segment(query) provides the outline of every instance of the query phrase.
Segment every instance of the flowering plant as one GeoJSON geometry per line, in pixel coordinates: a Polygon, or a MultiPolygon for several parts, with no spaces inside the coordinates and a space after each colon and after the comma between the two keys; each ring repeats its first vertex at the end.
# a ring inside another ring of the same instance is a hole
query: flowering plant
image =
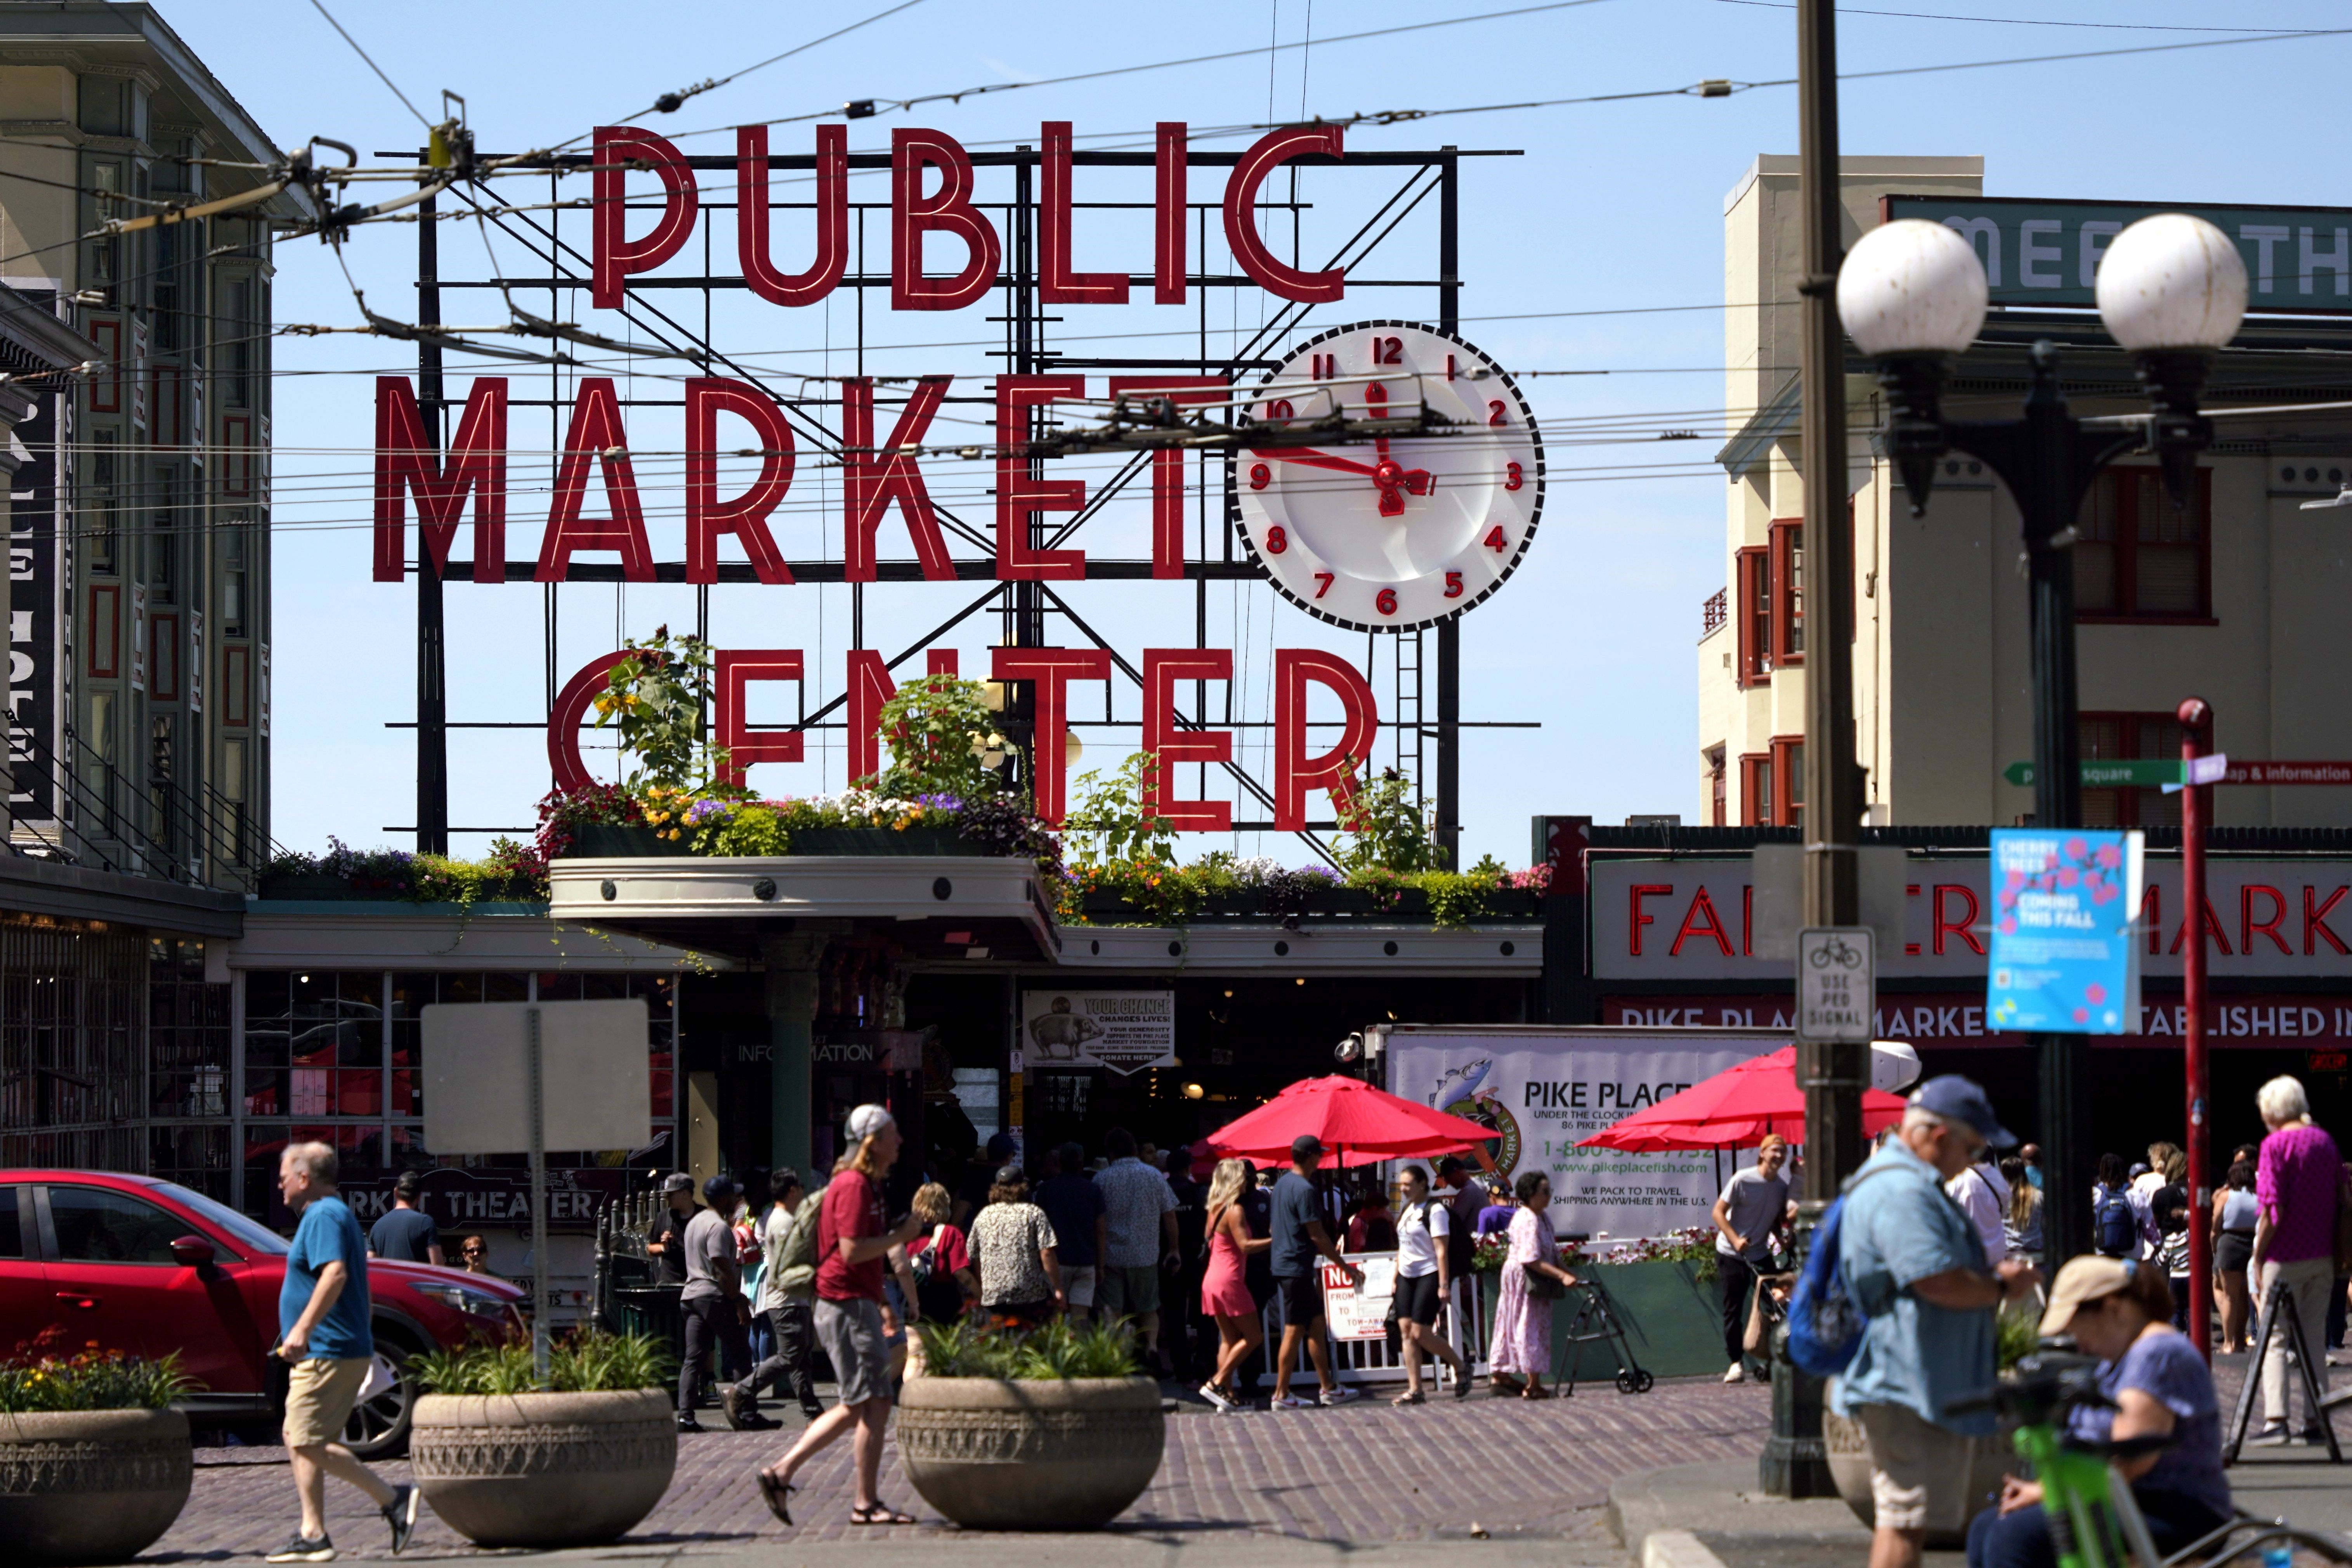
{"type": "Polygon", "coordinates": [[[1002,756],[1006,747],[995,728],[983,684],[944,674],[931,674],[902,685],[881,706],[877,722],[880,737],[890,748],[891,762],[875,779],[858,781],[899,795],[948,794],[967,799],[995,792],[1000,781],[982,763],[986,754],[1002,756]]]}
{"type": "Polygon", "coordinates": [[[274,855],[264,874],[274,877],[331,876],[357,891],[422,903],[451,903],[467,906],[487,900],[543,902],[548,896],[545,859],[537,847],[503,837],[494,840],[489,855],[480,862],[385,848],[358,852],[331,835],[328,852],[320,856],[289,851],[274,855]]]}
{"type": "Polygon", "coordinates": [[[606,687],[593,698],[596,727],[614,727],[623,752],[635,760],[626,781],[697,793],[722,787],[728,776],[727,751],[709,743],[704,716],[711,686],[712,652],[708,644],[691,636],[672,641],[665,624],[647,640],[625,642],[627,653],[609,672],[606,687]]]}
{"type": "Polygon", "coordinates": [[[163,1408],[198,1385],[183,1373],[176,1350],[155,1361],[102,1350],[91,1340],[74,1354],[63,1354],[66,1336],[61,1327],[52,1324],[31,1341],[20,1343],[13,1355],[0,1363],[0,1413],[163,1408]]]}
{"type": "Polygon", "coordinates": [[[1674,1229],[1660,1237],[1617,1243],[1599,1260],[1611,1265],[1656,1261],[1689,1262],[1695,1265],[1694,1275],[1703,1284],[1716,1278],[1717,1232],[1709,1225],[1674,1229]]]}

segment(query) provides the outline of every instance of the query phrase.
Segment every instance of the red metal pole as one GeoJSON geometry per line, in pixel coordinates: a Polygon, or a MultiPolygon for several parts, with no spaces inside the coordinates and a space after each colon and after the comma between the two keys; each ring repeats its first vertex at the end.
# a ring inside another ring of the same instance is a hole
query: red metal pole
{"type": "Polygon", "coordinates": [[[2209,1230],[2210,1201],[2207,1115],[2209,1075],[2205,1037],[2207,974],[2203,914],[2205,899],[2205,838],[2211,808],[2210,786],[2188,783],[2189,767],[2210,750],[2212,711],[2202,698],[2191,697],[2180,703],[2176,715],[2183,728],[2181,814],[2183,918],[2191,936],[2184,949],[2183,983],[2185,1016],[2186,1153],[2189,1193],[2188,1318],[2190,1338],[2200,1354],[2210,1363],[2211,1264],[2209,1230]]]}

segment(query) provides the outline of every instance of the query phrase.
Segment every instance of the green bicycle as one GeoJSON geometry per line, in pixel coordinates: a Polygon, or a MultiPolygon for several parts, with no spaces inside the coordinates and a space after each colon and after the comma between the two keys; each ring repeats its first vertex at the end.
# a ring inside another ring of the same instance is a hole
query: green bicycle
{"type": "Polygon", "coordinates": [[[2176,1443],[2177,1434],[2110,1440],[2083,1438],[2066,1429],[2066,1416],[2076,1408],[2116,1408],[2097,1385],[2098,1362],[2088,1356],[2047,1352],[2018,1364],[2018,1376],[1982,1398],[1958,1402],[1947,1408],[1952,1416],[1992,1413],[2015,1420],[2014,1446],[2042,1486],[2042,1506],[2058,1568],[2118,1568],[2134,1562],[2141,1568],[2175,1568],[2189,1563],[2221,1563],[2280,1544],[2305,1548],[2337,1563],[2352,1563],[2352,1549],[2334,1538],[2245,1513],[2168,1556],[2158,1552],[2128,1483],[2116,1474],[2110,1462],[2155,1453],[2176,1443]]]}

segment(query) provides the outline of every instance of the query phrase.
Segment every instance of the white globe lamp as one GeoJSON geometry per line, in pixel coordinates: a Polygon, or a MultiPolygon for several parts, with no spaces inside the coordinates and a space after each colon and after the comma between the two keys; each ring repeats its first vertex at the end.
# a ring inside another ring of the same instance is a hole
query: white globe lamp
{"type": "Polygon", "coordinates": [[[1974,343],[1990,307],[1987,277],[1972,244],[1944,224],[1906,218],[1886,223],[1864,235],[1843,259],[1835,287],[1839,317],[1854,345],[1874,360],[1888,405],[1885,447],[1908,495],[1914,517],[1924,515],[1935,463],[1948,450],[1940,413],[1940,390],[1954,358],[1974,343]]]}
{"type": "Polygon", "coordinates": [[[2192,214],[2158,214],[2132,224],[2115,237],[2101,258],[2095,291],[2101,317],[2118,345],[2135,356],[2138,378],[2152,405],[2147,444],[2158,453],[2169,501],[2177,511],[2186,507],[2193,491],[2197,453],[2210,443],[2210,424],[2199,412],[2198,397],[2214,355],[2234,337],[2246,309],[2249,288],[2244,263],[2235,245],[2215,225],[2192,214]]]}

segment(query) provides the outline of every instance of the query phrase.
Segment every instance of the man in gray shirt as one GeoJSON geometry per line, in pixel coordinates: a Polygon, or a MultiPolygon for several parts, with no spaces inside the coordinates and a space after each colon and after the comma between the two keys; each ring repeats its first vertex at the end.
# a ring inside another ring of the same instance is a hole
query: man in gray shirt
{"type": "MultiPolygon", "coordinates": [[[[704,1381],[704,1359],[715,1346],[723,1347],[728,1368],[739,1373],[751,1367],[747,1331],[750,1301],[741,1294],[735,1237],[730,1218],[739,1190],[731,1178],[722,1175],[710,1177],[703,1186],[707,1206],[688,1221],[682,1242],[688,1278],[681,1292],[685,1345],[679,1374],[677,1422],[679,1431],[701,1431],[695,1411],[704,1381]]],[[[730,1419],[740,1428],[768,1428],[780,1424],[753,1409],[730,1419]]]]}
{"type": "Polygon", "coordinates": [[[1712,1217],[1717,1231],[1717,1270],[1722,1291],[1724,1335],[1729,1366],[1722,1381],[1736,1384],[1745,1377],[1744,1343],[1748,1290],[1761,1269],[1769,1268],[1773,1259],[1771,1237],[1789,1215],[1789,1185],[1780,1173],[1787,1159],[1787,1143],[1778,1134],[1767,1134],[1759,1148],[1756,1166],[1734,1174],[1713,1206],[1712,1217]]]}

